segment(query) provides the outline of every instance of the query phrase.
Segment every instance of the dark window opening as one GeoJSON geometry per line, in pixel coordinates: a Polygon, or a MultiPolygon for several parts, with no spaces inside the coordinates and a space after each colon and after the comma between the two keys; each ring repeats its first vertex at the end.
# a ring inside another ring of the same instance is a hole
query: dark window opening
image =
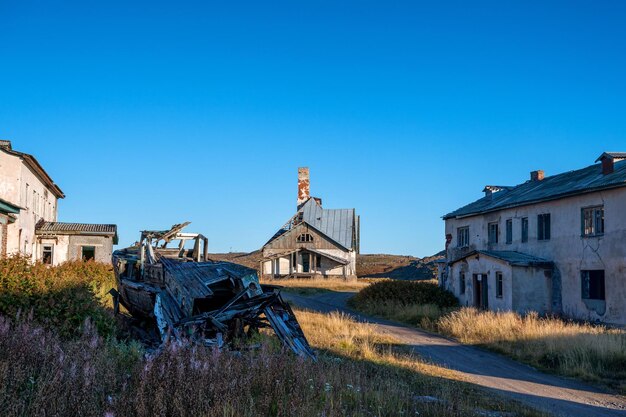
{"type": "Polygon", "coordinates": [[[311,234],[307,233],[303,234],[302,234],[297,237],[297,242],[302,243],[309,242],[313,242],[313,237],[311,234]]]}
{"type": "Polygon", "coordinates": [[[551,236],[551,217],[550,213],[545,213],[547,214],[542,214],[538,215],[538,240],[550,240],[551,236]]]}
{"type": "Polygon", "coordinates": [[[322,257],[321,255],[316,255],[316,267],[318,271],[321,269],[321,265],[322,257]]]}
{"type": "Polygon", "coordinates": [[[82,260],[85,261],[95,260],[95,253],[96,249],[95,246],[82,246],[82,260]]]}
{"type": "Polygon", "coordinates": [[[53,247],[48,245],[44,246],[43,245],[42,257],[42,261],[44,264],[51,265],[53,264],[53,247]]]}
{"type": "Polygon", "coordinates": [[[459,284],[460,294],[465,294],[465,289],[466,285],[465,280],[465,273],[461,272],[459,276],[459,284]]]}
{"type": "Polygon", "coordinates": [[[512,243],[513,223],[512,219],[508,219],[507,221],[506,219],[506,242],[507,244],[511,244],[512,243]]]}
{"type": "Polygon", "coordinates": [[[494,244],[498,243],[498,231],[499,233],[498,223],[489,223],[488,228],[488,243],[490,244],[494,244]]]}
{"type": "Polygon", "coordinates": [[[496,272],[496,297],[498,298],[502,298],[503,296],[503,276],[501,272],[496,272]]]}
{"type": "Polygon", "coordinates": [[[465,247],[469,246],[469,227],[461,227],[457,229],[457,246],[460,247],[465,247]]]}
{"type": "Polygon", "coordinates": [[[604,270],[581,270],[582,296],[583,299],[601,300],[605,300],[605,275],[604,270]]]}
{"type": "Polygon", "coordinates": [[[304,253],[303,255],[302,253],[302,261],[303,273],[309,273],[310,271],[310,256],[308,253],[304,253]]]}
{"type": "Polygon", "coordinates": [[[528,242],[528,219],[529,218],[525,217],[521,219],[521,241],[524,243],[528,242]]]}
{"type": "Polygon", "coordinates": [[[594,207],[582,209],[582,234],[586,237],[604,235],[604,210],[602,205],[598,207],[594,207]]]}

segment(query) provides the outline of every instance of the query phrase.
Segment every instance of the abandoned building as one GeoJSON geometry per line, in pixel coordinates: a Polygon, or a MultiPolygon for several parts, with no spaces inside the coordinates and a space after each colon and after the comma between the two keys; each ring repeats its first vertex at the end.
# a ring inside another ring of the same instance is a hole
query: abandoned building
{"type": "Polygon", "coordinates": [[[298,193],[296,214],[262,247],[263,257],[260,268],[262,275],[270,277],[335,277],[350,278],[356,276],[356,256],[359,252],[360,232],[360,216],[356,215],[355,209],[324,209],[320,198],[310,197],[310,180],[308,168],[298,168],[298,193]]]}
{"type": "Polygon", "coordinates": [[[499,310],[561,314],[580,319],[626,325],[626,282],[623,277],[626,266],[626,153],[605,152],[596,160],[596,164],[577,170],[552,176],[544,176],[544,171],[532,171],[529,180],[516,186],[485,186],[484,197],[444,216],[446,239],[446,261],[439,264],[440,285],[452,291],[463,305],[499,310]]]}
{"type": "Polygon", "coordinates": [[[56,265],[67,260],[90,259],[107,262],[111,259],[112,245],[116,243],[117,235],[115,225],[94,225],[69,223],[57,223],[58,209],[58,200],[65,198],[65,194],[54,182],[34,156],[14,150],[10,141],[2,140],[0,146],[0,232],[1,239],[0,257],[20,254],[33,260],[56,265]]]}

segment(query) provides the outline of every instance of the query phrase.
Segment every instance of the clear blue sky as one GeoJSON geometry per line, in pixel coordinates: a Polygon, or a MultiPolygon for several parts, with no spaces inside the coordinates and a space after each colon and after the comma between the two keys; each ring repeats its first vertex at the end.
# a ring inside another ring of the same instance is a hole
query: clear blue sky
{"type": "Polygon", "coordinates": [[[480,197],[484,184],[514,184],[526,181],[530,170],[544,169],[547,175],[590,165],[603,150],[626,151],[626,1],[522,1],[460,2],[321,1],[249,2],[167,1],[52,1],[0,0],[0,138],[12,140],[16,149],[35,154],[68,196],[60,205],[60,221],[118,223],[122,246],[137,240],[140,228],[164,228],[179,221],[192,220],[192,229],[208,234],[212,251],[246,251],[258,248],[295,212],[297,166],[310,166],[313,194],[322,197],[327,208],[356,208],[362,217],[362,251],[426,256],[444,248],[443,214],[480,197]]]}

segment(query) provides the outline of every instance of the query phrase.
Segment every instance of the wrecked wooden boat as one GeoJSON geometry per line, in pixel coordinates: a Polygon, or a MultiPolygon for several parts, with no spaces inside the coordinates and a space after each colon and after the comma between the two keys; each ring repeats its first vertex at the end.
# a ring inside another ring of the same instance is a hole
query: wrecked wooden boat
{"type": "Polygon", "coordinates": [[[255,333],[261,328],[272,328],[284,345],[298,355],[315,359],[315,354],[309,345],[290,306],[283,300],[276,287],[260,284],[256,270],[228,262],[215,262],[208,259],[208,239],[200,234],[181,232],[190,222],[174,225],[171,229],[163,231],[143,231],[139,242],[131,247],[115,251],[112,260],[117,281],[118,288],[112,292],[116,306],[123,305],[135,318],[152,320],[157,327],[162,342],[172,338],[176,340],[191,340],[209,346],[221,347],[230,342],[243,339],[255,333]]]}

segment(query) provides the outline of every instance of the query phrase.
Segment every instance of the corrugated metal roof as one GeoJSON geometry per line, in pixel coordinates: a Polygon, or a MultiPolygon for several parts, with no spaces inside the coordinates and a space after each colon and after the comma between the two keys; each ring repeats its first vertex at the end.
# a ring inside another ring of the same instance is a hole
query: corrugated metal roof
{"type": "Polygon", "coordinates": [[[354,224],[354,209],[323,209],[314,199],[310,199],[301,209],[303,216],[302,220],[344,247],[349,249],[352,248],[354,224]]]}
{"type": "Polygon", "coordinates": [[[513,251],[499,251],[479,250],[468,253],[461,257],[450,262],[451,264],[475,255],[483,255],[502,260],[513,266],[529,266],[550,267],[553,263],[548,260],[524,253],[513,251]]]}
{"type": "Polygon", "coordinates": [[[86,233],[109,234],[117,234],[117,226],[112,224],[95,224],[73,223],[49,222],[41,222],[37,224],[36,233],[40,234],[45,233],[61,233],[65,232],[76,233],[86,233]]]}
{"type": "Polygon", "coordinates": [[[585,168],[547,177],[540,181],[529,181],[511,188],[502,190],[487,196],[447,214],[442,218],[447,219],[457,217],[464,217],[502,209],[530,204],[604,189],[626,186],[626,159],[614,163],[614,172],[604,175],[600,164],[591,165],[585,168]]]}

